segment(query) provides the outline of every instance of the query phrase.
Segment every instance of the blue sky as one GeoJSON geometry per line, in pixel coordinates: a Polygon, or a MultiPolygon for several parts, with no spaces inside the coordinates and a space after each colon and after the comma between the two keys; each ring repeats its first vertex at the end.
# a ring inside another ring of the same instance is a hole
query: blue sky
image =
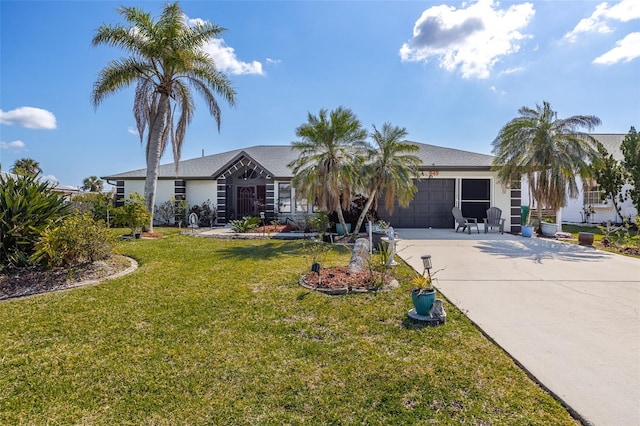
{"type": "MultiPolygon", "coordinates": [[[[237,92],[237,106],[223,105],[221,133],[204,105],[199,104],[183,145],[182,159],[256,145],[283,145],[295,140],[295,128],[306,121],[307,113],[344,106],[353,110],[367,128],[387,122],[407,128],[409,140],[489,154],[492,140],[507,121],[516,116],[519,108],[549,101],[560,117],[581,114],[595,115],[603,119],[597,133],[626,133],[632,125],[640,128],[640,0],[609,1],[443,1],[182,1],[181,6],[189,20],[206,20],[228,29],[206,49],[230,78],[237,92]]],[[[145,167],[144,148],[140,145],[132,112],[133,87],[107,98],[95,111],[89,97],[98,73],[109,61],[126,53],[106,46],[91,47],[91,39],[99,25],[121,23],[118,6],[137,6],[157,16],[165,3],[152,1],[95,1],[41,2],[0,0],[0,163],[7,172],[17,159],[27,157],[38,161],[45,175],[65,185],[81,185],[84,178],[93,175],[101,176],[145,167]]],[[[172,162],[170,152],[161,162],[172,162]]]]}

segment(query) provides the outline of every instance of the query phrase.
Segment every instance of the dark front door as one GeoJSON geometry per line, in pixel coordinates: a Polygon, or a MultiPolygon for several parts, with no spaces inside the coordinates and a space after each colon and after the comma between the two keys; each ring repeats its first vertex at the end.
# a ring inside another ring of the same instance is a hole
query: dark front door
{"type": "Polygon", "coordinates": [[[389,215],[383,205],[383,199],[379,201],[378,213],[381,218],[390,222],[394,228],[450,228],[454,226],[453,217],[451,211],[455,204],[455,179],[426,179],[414,181],[418,190],[410,204],[405,208],[401,208],[396,204],[394,210],[393,215],[389,215]]]}
{"type": "Polygon", "coordinates": [[[249,216],[254,214],[254,208],[256,200],[256,186],[238,186],[237,188],[236,209],[238,218],[249,216]]]}

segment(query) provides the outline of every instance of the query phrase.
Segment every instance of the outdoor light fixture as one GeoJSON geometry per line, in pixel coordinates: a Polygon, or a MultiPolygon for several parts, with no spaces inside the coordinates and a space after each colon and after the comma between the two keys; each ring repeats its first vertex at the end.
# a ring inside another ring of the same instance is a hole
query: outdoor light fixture
{"type": "Polygon", "coordinates": [[[427,272],[429,276],[430,277],[431,277],[430,270],[432,267],[431,259],[431,255],[422,255],[421,258],[423,262],[424,267],[423,274],[424,276],[424,272],[427,272]]]}

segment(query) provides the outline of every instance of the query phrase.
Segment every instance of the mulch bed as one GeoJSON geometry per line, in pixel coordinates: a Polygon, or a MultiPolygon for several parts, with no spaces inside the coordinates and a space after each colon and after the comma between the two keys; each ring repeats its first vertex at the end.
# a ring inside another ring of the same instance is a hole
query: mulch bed
{"type": "Polygon", "coordinates": [[[336,267],[334,268],[321,268],[319,273],[313,272],[308,273],[300,278],[299,283],[303,287],[319,291],[328,294],[344,294],[354,292],[369,292],[396,288],[398,285],[397,281],[387,274],[384,284],[380,286],[382,278],[382,274],[374,271],[373,274],[369,271],[352,272],[346,267],[336,267]]]}
{"type": "Polygon", "coordinates": [[[37,294],[71,288],[101,280],[125,270],[131,266],[131,260],[125,256],[117,255],[105,260],[81,264],[70,267],[59,267],[45,270],[41,268],[32,267],[19,269],[0,274],[0,300],[37,294]]]}

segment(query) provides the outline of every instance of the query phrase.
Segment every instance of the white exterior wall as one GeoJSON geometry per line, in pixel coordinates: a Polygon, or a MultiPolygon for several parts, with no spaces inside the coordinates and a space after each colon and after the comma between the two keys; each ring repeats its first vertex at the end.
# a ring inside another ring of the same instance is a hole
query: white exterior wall
{"type": "Polygon", "coordinates": [[[131,193],[137,193],[142,196],[144,196],[145,180],[126,180],[125,183],[125,199],[129,199],[131,193]]]}
{"type": "Polygon", "coordinates": [[[158,206],[174,197],[174,180],[158,180],[157,184],[155,200],[155,205],[158,206]]]}
{"type": "Polygon", "coordinates": [[[209,200],[212,205],[216,205],[217,201],[217,180],[186,180],[186,199],[189,205],[189,206],[200,205],[208,200],[209,200]]]}
{"type": "MultiPolygon", "coordinates": [[[[583,223],[585,219],[583,217],[584,199],[583,185],[582,180],[578,177],[576,181],[580,190],[579,194],[577,198],[568,198],[567,205],[558,212],[558,222],[565,223],[583,223]]],[[[592,205],[595,214],[590,215],[589,223],[597,224],[609,221],[618,222],[622,220],[617,214],[611,202],[607,201],[607,203],[592,205]]],[[[618,204],[624,218],[633,220],[638,214],[631,200],[628,199],[623,202],[618,204]]],[[[528,185],[525,177],[522,181],[522,205],[529,205],[528,185]]],[[[632,186],[626,183],[622,188],[623,193],[632,186]]]]}

